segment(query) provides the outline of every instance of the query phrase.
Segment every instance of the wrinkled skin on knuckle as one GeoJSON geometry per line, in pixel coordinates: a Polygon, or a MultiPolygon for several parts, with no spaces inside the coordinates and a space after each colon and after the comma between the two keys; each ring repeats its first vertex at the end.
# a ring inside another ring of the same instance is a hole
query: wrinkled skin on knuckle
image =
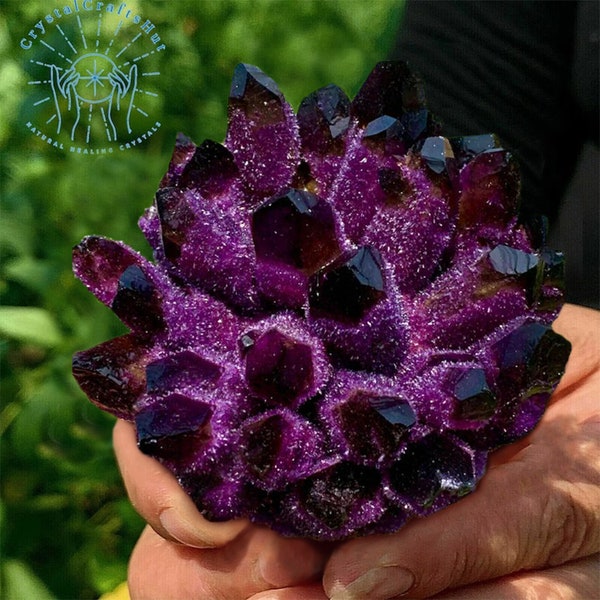
{"type": "Polygon", "coordinates": [[[565,462],[565,473],[563,479],[549,483],[551,492],[545,510],[547,523],[541,523],[547,528],[542,531],[548,531],[548,544],[547,565],[556,565],[600,551],[600,488],[598,484],[600,478],[600,438],[593,439],[586,435],[585,428],[580,428],[577,435],[572,436],[565,445],[563,455],[565,462]]]}
{"type": "Polygon", "coordinates": [[[534,438],[534,443],[523,453],[534,477],[532,481],[533,491],[537,490],[538,506],[531,514],[533,521],[530,531],[539,534],[527,544],[531,556],[524,556],[523,564],[530,566],[553,566],[600,551],[600,462],[600,428],[594,423],[581,422],[575,416],[562,415],[545,424],[542,438],[534,438]]]}
{"type": "Polygon", "coordinates": [[[598,495],[598,490],[589,489],[593,486],[573,486],[578,493],[572,491],[554,499],[553,506],[548,509],[552,514],[553,521],[548,528],[549,533],[547,563],[550,566],[560,565],[571,560],[589,555],[600,550],[600,507],[598,502],[592,502],[593,497],[598,495]]]}

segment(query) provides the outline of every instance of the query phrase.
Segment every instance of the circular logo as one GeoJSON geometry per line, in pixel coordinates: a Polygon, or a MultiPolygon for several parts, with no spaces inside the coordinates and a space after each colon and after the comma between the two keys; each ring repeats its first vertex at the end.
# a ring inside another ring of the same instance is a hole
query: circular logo
{"type": "Polygon", "coordinates": [[[83,55],[75,60],[69,69],[74,73],[74,78],[77,82],[74,88],[75,93],[80,102],[86,102],[89,104],[99,104],[108,102],[114,90],[113,82],[109,74],[113,75],[119,71],[117,65],[109,58],[103,54],[95,53],[91,53],[83,55]]]}
{"type": "Polygon", "coordinates": [[[158,130],[161,125],[154,114],[159,104],[158,82],[160,57],[166,48],[153,22],[127,8],[127,4],[97,3],[87,0],[71,0],[70,4],[55,9],[28,28],[20,43],[25,56],[26,71],[30,75],[26,127],[44,142],[64,150],[82,154],[96,154],[128,149],[141,145],[158,130]]]}

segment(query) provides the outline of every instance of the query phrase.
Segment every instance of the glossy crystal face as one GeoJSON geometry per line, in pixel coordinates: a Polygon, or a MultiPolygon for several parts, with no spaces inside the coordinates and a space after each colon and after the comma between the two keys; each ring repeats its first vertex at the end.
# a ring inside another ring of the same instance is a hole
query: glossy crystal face
{"type": "Polygon", "coordinates": [[[514,159],[493,134],[446,139],[426,106],[421,82],[402,61],[378,63],[353,101],[332,84],[308,95],[295,114],[274,81],[254,65],[236,67],[229,100],[229,126],[224,144],[208,140],[198,146],[181,135],[152,204],[139,223],[154,252],[152,262],[122,243],[90,235],[74,248],[74,271],[84,284],[128,325],[131,333],[74,355],[73,374],[81,387],[100,408],[135,423],[139,448],[170,468],[207,519],[222,520],[245,516],[285,534],[328,540],[397,530],[410,518],[428,515],[473,491],[484,472],[489,451],[525,436],[536,425],[565,368],[571,345],[550,328],[562,304],[563,255],[545,247],[543,230],[519,220],[519,173],[514,159]]]}

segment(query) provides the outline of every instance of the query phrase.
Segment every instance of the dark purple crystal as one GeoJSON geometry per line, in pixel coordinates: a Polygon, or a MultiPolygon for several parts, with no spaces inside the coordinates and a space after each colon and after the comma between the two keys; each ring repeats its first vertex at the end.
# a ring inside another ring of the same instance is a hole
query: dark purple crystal
{"type": "Polygon", "coordinates": [[[427,137],[424,141],[419,152],[422,158],[430,169],[435,173],[440,174],[447,168],[448,161],[454,159],[454,153],[449,141],[445,138],[441,136],[435,137],[427,137]]]}
{"type": "Polygon", "coordinates": [[[254,204],[278,193],[284,188],[289,186],[300,160],[299,141],[296,118],[274,81],[255,66],[241,64],[236,67],[232,84],[228,108],[229,120],[225,146],[232,152],[248,197],[244,199],[246,204],[254,204]],[[261,153],[254,152],[257,146],[261,147],[261,153]]]}
{"type": "Polygon", "coordinates": [[[303,480],[317,469],[321,454],[321,446],[320,435],[310,423],[286,409],[275,409],[253,419],[249,419],[243,429],[240,442],[245,466],[254,485],[259,488],[270,492],[288,488],[291,482],[303,480]],[[308,444],[311,448],[311,453],[305,452],[308,444]]]}
{"type": "Polygon", "coordinates": [[[473,490],[476,484],[475,471],[472,459],[466,450],[449,438],[440,434],[432,433],[409,446],[404,454],[392,466],[390,472],[390,479],[393,489],[400,494],[424,509],[430,508],[441,494],[447,494],[451,496],[462,496],[473,490]]]}
{"type": "Polygon", "coordinates": [[[244,448],[243,455],[249,470],[253,476],[260,480],[265,478],[274,467],[285,436],[285,420],[281,415],[275,414],[253,423],[244,431],[243,444],[244,448]]]}
{"type": "Polygon", "coordinates": [[[260,69],[252,65],[244,64],[239,64],[235,69],[230,91],[230,101],[235,104],[239,103],[248,116],[259,126],[269,125],[284,119],[283,106],[283,97],[276,83],[260,69]]]}
{"type": "Polygon", "coordinates": [[[207,139],[196,148],[194,154],[185,166],[177,183],[179,187],[191,187],[198,190],[203,196],[208,197],[219,195],[226,191],[239,172],[232,154],[222,145],[207,139]]]}
{"type": "Polygon", "coordinates": [[[347,462],[342,462],[328,469],[324,472],[307,479],[302,485],[300,492],[300,496],[307,511],[330,529],[335,529],[341,527],[347,523],[358,504],[369,500],[376,492],[380,483],[380,474],[373,468],[360,466],[347,462]]]}
{"type": "Polygon", "coordinates": [[[380,255],[377,250],[371,247],[362,247],[357,250],[348,258],[339,264],[334,264],[318,273],[311,279],[309,294],[310,309],[313,316],[324,316],[343,321],[359,321],[369,309],[385,297],[384,287],[384,279],[380,255]]]}
{"type": "Polygon", "coordinates": [[[184,169],[187,163],[195,153],[197,147],[190,138],[181,133],[177,133],[176,141],[172,156],[167,173],[164,176],[160,183],[160,188],[174,186],[184,169]]]}
{"type": "Polygon", "coordinates": [[[370,406],[377,411],[388,423],[401,429],[407,429],[416,423],[416,416],[409,403],[400,398],[385,396],[377,396],[369,399],[370,406]]]}
{"type": "Polygon", "coordinates": [[[77,275],[98,298],[102,302],[110,306],[118,290],[120,277],[129,266],[142,264],[143,259],[132,250],[117,242],[96,236],[87,236],[73,250],[73,259],[74,269],[77,275]]]}
{"type": "Polygon", "coordinates": [[[452,138],[449,140],[454,152],[455,157],[460,167],[473,159],[477,155],[492,150],[501,149],[501,144],[497,136],[493,134],[483,134],[479,135],[467,136],[452,138]]]}
{"type": "Polygon", "coordinates": [[[192,211],[186,202],[185,197],[174,188],[163,188],[158,190],[155,197],[155,201],[161,226],[161,231],[164,255],[171,261],[175,261],[181,256],[181,247],[187,239],[186,234],[189,229],[193,226],[195,219],[192,211]]]}
{"type": "Polygon", "coordinates": [[[248,349],[245,356],[245,366],[246,378],[252,392],[268,400],[287,405],[292,403],[310,388],[313,382],[314,373],[311,348],[307,345],[294,340],[275,329],[271,329],[260,336],[248,349]]]}
{"type": "Polygon", "coordinates": [[[538,322],[530,322],[522,325],[504,337],[493,346],[493,351],[497,361],[500,372],[498,379],[498,386],[505,395],[518,400],[522,394],[527,394],[533,389],[540,391],[551,391],[557,384],[564,371],[563,370],[571,349],[570,343],[547,326],[538,322]]]}
{"type": "Polygon", "coordinates": [[[148,392],[166,392],[177,387],[198,385],[203,382],[215,383],[223,372],[220,366],[188,350],[159,359],[150,363],[146,367],[146,387],[148,392]]]}
{"type": "Polygon", "coordinates": [[[539,259],[536,271],[530,275],[528,283],[528,296],[530,303],[534,304],[541,310],[556,310],[564,292],[564,281],[565,271],[564,256],[562,253],[551,250],[543,250],[539,255],[539,259]]]}
{"type": "Polygon", "coordinates": [[[461,193],[459,201],[459,223],[464,227],[475,227],[487,222],[494,224],[502,225],[514,218],[519,206],[519,189],[520,183],[518,169],[514,159],[510,153],[502,149],[495,149],[477,155],[460,170],[459,185],[461,193]]]}
{"type": "Polygon", "coordinates": [[[162,315],[161,299],[155,287],[140,267],[136,265],[130,265],[122,274],[118,282],[117,292],[113,300],[111,308],[120,319],[135,331],[150,333],[165,327],[162,315]]]}
{"type": "Polygon", "coordinates": [[[522,275],[536,268],[540,258],[535,254],[529,253],[504,245],[499,245],[489,252],[488,257],[491,264],[496,271],[503,275],[522,275]]]}
{"type": "Polygon", "coordinates": [[[340,248],[337,238],[334,214],[330,206],[310,192],[291,189],[285,195],[270,200],[255,210],[252,217],[252,230],[255,249],[259,260],[282,263],[296,268],[310,275],[330,262],[340,254],[340,248]]]}
{"type": "Polygon", "coordinates": [[[351,114],[356,117],[364,124],[384,115],[399,118],[409,111],[421,112],[425,107],[425,97],[422,83],[418,77],[410,71],[406,63],[389,61],[379,63],[373,70],[361,88],[351,104],[351,114]]]}
{"type": "Polygon", "coordinates": [[[344,149],[342,144],[335,146],[334,141],[341,139],[348,129],[350,120],[349,113],[350,102],[345,93],[338,87],[332,84],[318,90],[303,100],[298,108],[298,120],[302,142],[306,150],[324,153],[333,149],[340,152],[344,149]]]}
{"type": "Polygon", "coordinates": [[[457,416],[462,419],[483,419],[491,417],[493,415],[497,405],[497,399],[489,387],[484,369],[480,368],[471,368],[461,372],[455,382],[453,392],[457,402],[457,416]]]}
{"type": "Polygon", "coordinates": [[[180,394],[171,394],[155,404],[144,408],[136,414],[134,422],[136,427],[138,444],[141,451],[152,456],[164,458],[178,458],[182,456],[182,447],[187,451],[183,455],[196,451],[199,445],[205,444],[210,438],[211,433],[210,420],[212,413],[211,407],[205,403],[180,394]]]}
{"type": "Polygon", "coordinates": [[[410,182],[405,178],[401,172],[390,168],[381,168],[378,173],[379,184],[385,195],[387,204],[392,206],[401,204],[405,202],[410,194],[414,193],[414,189],[410,182]]]}
{"type": "Polygon", "coordinates": [[[144,367],[149,359],[148,349],[133,335],[128,335],[110,340],[88,350],[76,353],[73,358],[72,372],[79,385],[91,400],[101,408],[110,412],[121,418],[130,420],[134,413],[134,404],[145,387],[145,376],[144,367]]]}
{"type": "Polygon", "coordinates": [[[345,401],[339,404],[336,410],[341,430],[349,445],[351,451],[360,457],[371,461],[375,461],[386,455],[392,454],[406,436],[409,430],[416,423],[416,415],[408,403],[400,398],[394,397],[376,396],[360,391],[356,391],[345,401]]]}
{"type": "Polygon", "coordinates": [[[387,115],[383,115],[367,124],[363,133],[363,141],[375,151],[379,150],[388,155],[400,155],[405,153],[410,144],[405,142],[403,135],[404,131],[400,121],[387,115]]]}

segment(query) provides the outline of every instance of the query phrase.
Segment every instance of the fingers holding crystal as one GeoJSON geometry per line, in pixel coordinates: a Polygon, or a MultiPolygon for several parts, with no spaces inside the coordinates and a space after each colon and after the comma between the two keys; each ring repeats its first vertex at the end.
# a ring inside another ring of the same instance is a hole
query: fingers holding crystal
{"type": "Polygon", "coordinates": [[[210,523],[201,516],[191,499],[180,486],[171,472],[154,459],[141,453],[136,444],[136,435],[133,425],[119,420],[115,426],[113,439],[117,458],[127,491],[132,503],[141,516],[165,539],[193,547],[214,547],[223,545],[229,542],[248,526],[247,521],[241,520],[222,523],[210,523]]]}
{"type": "Polygon", "coordinates": [[[538,470],[517,464],[513,469],[506,468],[493,470],[482,480],[476,493],[459,503],[424,520],[411,523],[400,532],[391,536],[366,538],[349,542],[334,553],[325,573],[325,588],[334,600],[368,598],[375,600],[389,598],[409,592],[412,598],[428,597],[442,590],[470,583],[494,578],[524,569],[538,568],[548,564],[558,564],[593,551],[598,544],[589,539],[583,548],[580,541],[591,534],[590,522],[595,519],[597,529],[599,499],[586,497],[586,490],[579,490],[575,498],[555,492],[553,486],[567,486],[567,481],[552,481],[541,491],[538,470]]]}
{"type": "Polygon", "coordinates": [[[540,424],[517,448],[507,447],[492,458],[492,466],[473,494],[456,504],[423,520],[413,521],[396,534],[353,540],[339,547],[331,558],[324,576],[325,589],[334,599],[373,598],[392,598],[407,591],[412,598],[428,597],[442,590],[502,576],[525,569],[535,569],[561,564],[597,553],[600,549],[600,492],[597,483],[600,472],[597,402],[600,386],[597,351],[585,343],[589,332],[581,327],[581,318],[588,312],[586,324],[596,323],[599,317],[594,311],[567,307],[557,328],[574,341],[574,358],[587,357],[587,367],[582,370],[578,366],[586,361],[570,361],[565,378],[571,384],[546,412],[540,424]],[[405,587],[400,585],[400,575],[404,575],[405,587]]]}
{"type": "Polygon", "coordinates": [[[178,546],[163,539],[149,528],[144,531],[135,549],[130,562],[128,582],[132,600],[147,598],[194,598],[200,600],[246,600],[250,596],[269,590],[303,584],[315,580],[321,572],[326,553],[304,539],[284,539],[264,528],[251,527],[243,532],[233,541],[222,548],[200,549],[178,546]]]}

